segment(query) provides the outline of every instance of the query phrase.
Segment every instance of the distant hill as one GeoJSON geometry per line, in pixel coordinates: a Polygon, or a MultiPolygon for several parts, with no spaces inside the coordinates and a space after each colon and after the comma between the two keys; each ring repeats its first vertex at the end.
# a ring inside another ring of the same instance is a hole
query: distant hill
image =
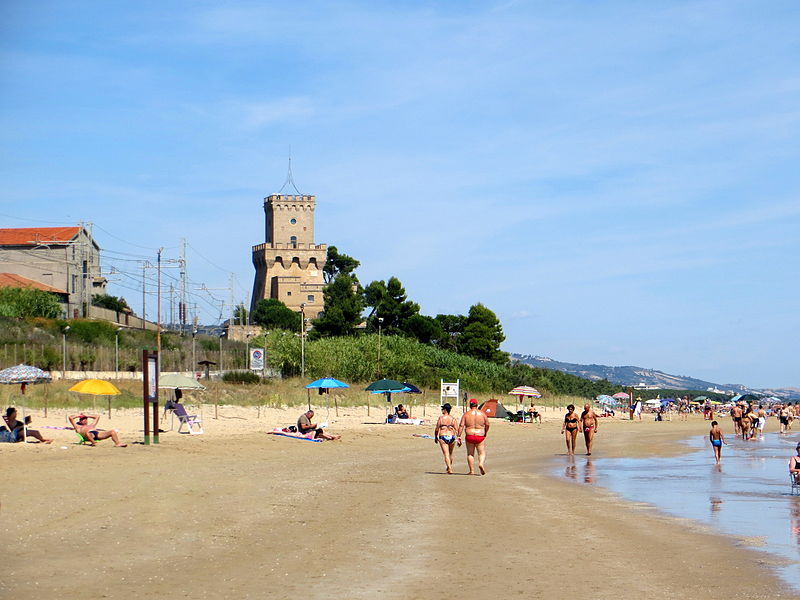
{"type": "Polygon", "coordinates": [[[719,384],[687,376],[673,375],[661,371],[634,366],[610,366],[593,364],[587,365],[557,361],[548,357],[517,354],[512,353],[511,359],[535,367],[561,371],[594,381],[605,379],[616,385],[631,386],[643,385],[667,389],[698,390],[707,390],[712,389],[736,393],[748,392],[766,395],[774,395],[781,398],[791,399],[800,398],[800,388],[756,389],[738,384],[719,384]]]}

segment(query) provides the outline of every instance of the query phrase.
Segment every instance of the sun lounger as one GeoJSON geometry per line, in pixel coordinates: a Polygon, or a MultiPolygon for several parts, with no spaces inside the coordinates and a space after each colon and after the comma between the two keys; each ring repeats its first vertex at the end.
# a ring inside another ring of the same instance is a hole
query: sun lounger
{"type": "Polygon", "coordinates": [[[789,473],[790,478],[791,488],[791,495],[800,495],[800,481],[795,475],[795,473],[789,473]]]}
{"type": "Polygon", "coordinates": [[[193,435],[203,434],[202,419],[196,415],[189,415],[181,403],[173,403],[172,409],[173,415],[179,419],[180,425],[177,433],[183,433],[184,425],[187,429],[186,433],[193,435]]]}

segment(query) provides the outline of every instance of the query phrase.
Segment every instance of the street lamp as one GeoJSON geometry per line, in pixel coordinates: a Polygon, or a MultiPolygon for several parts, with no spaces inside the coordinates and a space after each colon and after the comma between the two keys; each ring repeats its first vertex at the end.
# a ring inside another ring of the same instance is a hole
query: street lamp
{"type": "Polygon", "coordinates": [[[65,377],[67,356],[67,352],[66,333],[70,330],[70,326],[68,325],[64,327],[62,333],[63,337],[62,356],[62,377],[65,377]]]}
{"type": "Polygon", "coordinates": [[[378,317],[378,357],[377,355],[378,362],[378,378],[382,377],[381,376],[381,331],[383,319],[382,317],[378,317]]]}
{"type": "Polygon", "coordinates": [[[245,369],[248,370],[250,369],[250,356],[249,352],[250,348],[250,339],[252,335],[252,333],[247,333],[246,336],[246,350],[245,365],[245,369]]]}
{"type": "Polygon", "coordinates": [[[119,367],[119,335],[123,328],[119,326],[116,330],[115,341],[115,373],[118,377],[119,367]]]}
{"type": "Polygon", "coordinates": [[[305,364],[304,344],[305,332],[305,315],[304,313],[305,303],[301,303],[300,307],[301,311],[301,330],[300,334],[301,340],[301,378],[304,378],[305,364]]]}

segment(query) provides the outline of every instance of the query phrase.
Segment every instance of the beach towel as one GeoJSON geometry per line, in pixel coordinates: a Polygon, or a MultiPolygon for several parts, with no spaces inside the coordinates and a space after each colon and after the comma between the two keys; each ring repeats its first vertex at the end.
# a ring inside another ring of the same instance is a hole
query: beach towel
{"type": "Polygon", "coordinates": [[[403,424],[418,425],[422,425],[424,420],[422,419],[400,419],[398,418],[393,421],[394,424],[403,424]]]}
{"type": "Polygon", "coordinates": [[[314,433],[307,434],[303,434],[286,431],[280,428],[275,428],[271,431],[265,432],[268,434],[290,438],[295,439],[308,441],[315,442],[322,442],[322,439],[317,439],[313,437],[314,433]]]}

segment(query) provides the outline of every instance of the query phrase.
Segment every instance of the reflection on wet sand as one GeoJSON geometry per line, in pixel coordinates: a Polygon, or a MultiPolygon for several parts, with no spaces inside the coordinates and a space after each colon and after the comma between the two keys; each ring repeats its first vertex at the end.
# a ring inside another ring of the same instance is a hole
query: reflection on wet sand
{"type": "Polygon", "coordinates": [[[800,497],[791,497],[787,475],[789,457],[794,453],[795,438],[776,434],[768,434],[757,443],[734,440],[726,447],[725,470],[719,465],[715,465],[705,437],[689,441],[690,452],[680,457],[663,457],[608,459],[594,456],[579,465],[571,456],[564,470],[565,477],[576,482],[605,487],[631,500],[645,502],[676,516],[695,519],[711,524],[723,532],[741,537],[766,540],[765,549],[790,560],[790,565],[778,568],[782,578],[800,590],[800,564],[797,560],[800,552],[800,497]]]}

